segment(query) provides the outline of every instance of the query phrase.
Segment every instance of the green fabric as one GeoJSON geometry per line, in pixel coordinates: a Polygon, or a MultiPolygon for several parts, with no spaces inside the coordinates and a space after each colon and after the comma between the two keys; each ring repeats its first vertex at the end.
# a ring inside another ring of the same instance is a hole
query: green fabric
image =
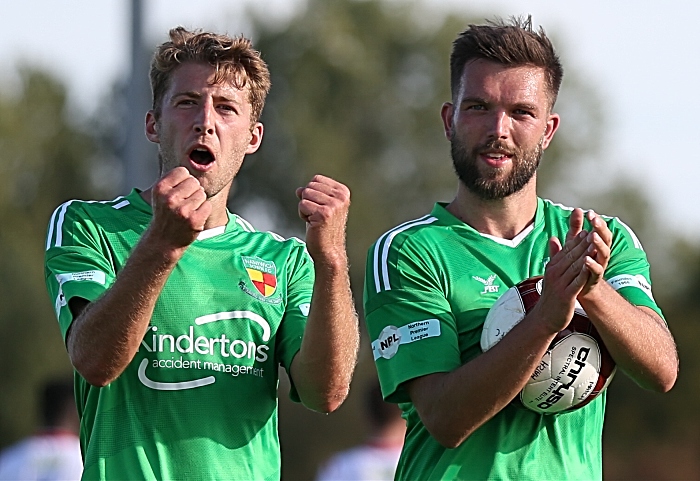
{"type": "MultiPolygon", "coordinates": [[[[278,366],[288,369],[300,346],[313,287],[313,265],[303,243],[296,239],[285,240],[275,234],[255,232],[247,222],[231,213],[225,229],[207,231],[191,245],[168,278],[138,352],[126,370],[113,382],[102,389],[88,384],[79,374],[75,376],[85,471],[83,479],[279,480],[280,476],[280,450],[277,429],[278,366]]],[[[64,338],[73,319],[66,303],[75,295],[93,302],[110,287],[127,260],[130,252],[151,220],[151,207],[135,192],[109,202],[72,201],[59,207],[50,221],[46,255],[46,283],[64,338]]]]}
{"type": "MultiPolygon", "coordinates": [[[[404,388],[406,381],[428,374],[452,371],[481,354],[479,340],[487,311],[503,292],[524,279],[542,274],[549,259],[548,240],[553,235],[564,241],[571,210],[539,198],[534,224],[511,242],[482,235],[450,214],[441,204],[437,204],[430,215],[398,226],[385,234],[369,249],[364,292],[365,318],[384,395],[387,400],[399,403],[407,421],[407,436],[397,473],[398,480],[583,480],[600,479],[602,475],[601,444],[605,402],[605,393],[584,408],[559,415],[541,415],[512,403],[486,423],[456,449],[446,449],[434,440],[421,422],[404,388]]],[[[650,307],[660,313],[651,295],[648,261],[635,235],[617,219],[604,217],[613,234],[612,254],[605,278],[631,303],[650,307]]]]}

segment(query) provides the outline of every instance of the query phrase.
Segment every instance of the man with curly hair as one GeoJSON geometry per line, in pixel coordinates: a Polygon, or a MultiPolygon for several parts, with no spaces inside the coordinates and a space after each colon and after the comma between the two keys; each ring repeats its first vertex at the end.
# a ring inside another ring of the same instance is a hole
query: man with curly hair
{"type": "Polygon", "coordinates": [[[297,190],[300,217],[306,222],[306,242],[256,230],[246,220],[226,210],[227,197],[245,156],[258,150],[264,133],[259,119],[270,84],[268,68],[248,39],[177,28],[170,31],[170,40],[157,48],[150,69],[154,105],[146,116],[146,137],[159,146],[160,177],[151,188],[106,202],[69,201],[58,207],[51,218],[46,247],[46,283],[75,372],[85,479],[279,480],[280,454],[277,426],[278,366],[285,367],[292,384],[290,396],[315,411],[332,412],[347,398],[360,337],[349,284],[344,232],[351,196],[345,185],[319,174],[297,190]]]}

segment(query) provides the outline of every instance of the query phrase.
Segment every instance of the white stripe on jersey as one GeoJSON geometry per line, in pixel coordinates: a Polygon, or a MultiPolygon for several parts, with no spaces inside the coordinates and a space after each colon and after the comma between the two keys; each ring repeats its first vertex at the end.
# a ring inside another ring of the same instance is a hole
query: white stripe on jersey
{"type": "Polygon", "coordinates": [[[430,224],[438,219],[427,215],[426,216],[410,221],[403,223],[382,235],[375,244],[373,263],[374,276],[376,292],[379,293],[382,289],[379,277],[380,266],[382,270],[382,278],[384,282],[384,290],[390,290],[390,287],[387,262],[389,249],[394,237],[400,233],[412,227],[420,225],[430,224]],[[379,250],[382,242],[386,242],[382,250],[381,261],[379,258],[379,250]]]}
{"type": "MultiPolygon", "coordinates": [[[[68,207],[71,203],[75,202],[75,200],[71,200],[63,204],[60,211],[57,222],[56,229],[56,240],[54,245],[57,247],[61,246],[62,240],[62,228],[66,211],[68,207]]],[[[47,251],[50,246],[51,245],[47,245],[47,251]]]]}
{"type": "Polygon", "coordinates": [[[236,222],[240,225],[242,229],[248,232],[255,232],[254,228],[249,222],[242,218],[237,215],[236,216],[236,222]]]}
{"type": "MultiPolygon", "coordinates": [[[[51,241],[54,229],[54,224],[56,227],[56,239],[54,245],[56,247],[60,247],[62,243],[62,230],[65,214],[70,204],[74,202],[93,203],[99,203],[106,204],[112,202],[116,202],[124,198],[124,196],[120,196],[112,200],[106,201],[86,201],[74,199],[66,202],[57,207],[52,215],[50,221],[49,230],[47,237],[46,250],[51,249],[51,241]],[[58,213],[58,219],[55,223],[56,216],[58,213]]],[[[125,201],[119,203],[113,208],[118,209],[130,203],[125,200],[125,201]]]]}
{"type": "Polygon", "coordinates": [[[274,232],[270,231],[267,232],[267,233],[276,240],[282,242],[286,240],[284,237],[274,232]]]}
{"type": "MultiPolygon", "coordinates": [[[[643,251],[644,250],[640,241],[632,229],[622,221],[619,217],[609,216],[601,214],[597,214],[602,218],[608,220],[616,220],[628,233],[632,239],[634,247],[639,249],[643,251]]],[[[543,200],[555,206],[562,208],[566,210],[572,211],[574,209],[571,207],[565,206],[561,204],[552,202],[551,200],[545,199],[543,200]]],[[[584,209],[584,214],[588,212],[590,209],[584,209]]]]}
{"type": "Polygon", "coordinates": [[[635,247],[643,251],[644,250],[641,244],[641,243],[636,235],[629,226],[628,226],[618,218],[615,218],[620,225],[627,230],[633,241],[635,247]]]}
{"type": "Polygon", "coordinates": [[[55,218],[61,206],[59,206],[59,207],[55,209],[51,216],[49,226],[49,230],[47,235],[46,246],[46,250],[49,250],[53,234],[55,218]]]}

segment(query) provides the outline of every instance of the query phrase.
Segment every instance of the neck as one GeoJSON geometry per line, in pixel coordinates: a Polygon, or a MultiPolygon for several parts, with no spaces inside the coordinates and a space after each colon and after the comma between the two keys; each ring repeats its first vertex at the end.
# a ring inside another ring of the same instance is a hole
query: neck
{"type": "Polygon", "coordinates": [[[537,199],[534,180],[528,184],[521,190],[503,199],[491,200],[483,200],[470,191],[460,182],[456,197],[446,208],[453,215],[481,233],[509,240],[515,237],[533,222],[537,207],[537,199]]]}

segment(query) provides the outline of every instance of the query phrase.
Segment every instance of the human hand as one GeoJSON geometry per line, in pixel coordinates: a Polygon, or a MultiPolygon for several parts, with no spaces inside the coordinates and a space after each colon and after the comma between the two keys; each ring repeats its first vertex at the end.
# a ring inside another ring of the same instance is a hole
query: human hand
{"type": "Polygon", "coordinates": [[[161,243],[174,248],[181,248],[189,246],[204,228],[205,223],[211,212],[212,206],[198,180],[194,177],[183,167],[177,167],[162,176],[152,188],[152,199],[153,219],[149,228],[149,234],[156,237],[161,243]]]}
{"type": "Polygon", "coordinates": [[[589,271],[587,265],[587,255],[590,245],[588,231],[582,230],[583,220],[583,212],[578,208],[572,215],[572,221],[563,246],[558,238],[554,237],[549,239],[550,260],[545,269],[542,296],[533,310],[539,313],[541,319],[548,324],[548,330],[553,333],[558,332],[565,328],[573,316],[577,297],[585,285],[589,277],[589,271]]]}
{"type": "Polygon", "coordinates": [[[330,178],[322,175],[315,175],[307,185],[296,190],[296,194],[300,201],[298,208],[300,218],[306,222],[306,239],[307,249],[315,262],[322,261],[346,261],[345,237],[347,217],[350,204],[350,191],[345,185],[330,178]]]}
{"type": "Polygon", "coordinates": [[[580,293],[580,297],[584,297],[597,287],[604,282],[604,272],[608,265],[610,259],[612,240],[612,233],[608,227],[606,222],[592,210],[587,212],[587,217],[591,225],[591,231],[588,235],[588,240],[590,244],[587,254],[586,265],[589,272],[589,276],[585,285],[580,293]]]}

